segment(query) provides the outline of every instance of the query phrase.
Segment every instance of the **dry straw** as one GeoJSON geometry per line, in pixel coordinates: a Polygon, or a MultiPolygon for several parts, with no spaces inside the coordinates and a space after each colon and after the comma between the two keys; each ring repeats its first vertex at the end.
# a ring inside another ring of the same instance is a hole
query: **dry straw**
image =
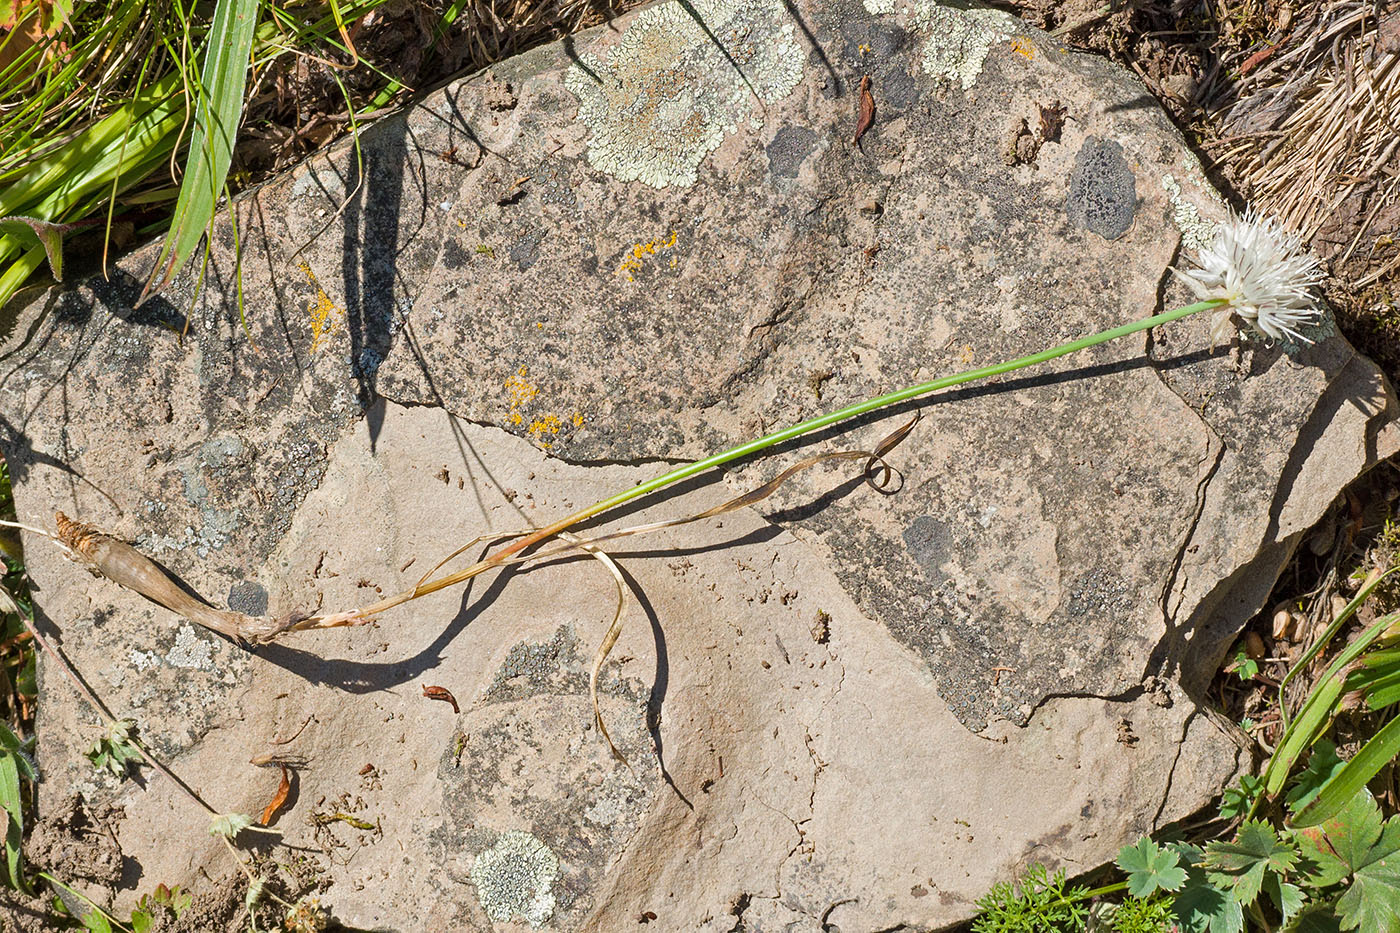
{"type": "MultiPolygon", "coordinates": [[[[1275,217],[1310,243],[1348,200],[1365,201],[1366,216],[1338,257],[1343,263],[1367,243],[1367,234],[1385,235],[1393,231],[1372,229],[1378,214],[1400,196],[1400,171],[1395,171],[1400,143],[1400,11],[1393,11],[1378,21],[1373,2],[1348,1],[1299,4],[1288,36],[1279,40],[1280,51],[1242,79],[1237,97],[1216,112],[1226,134],[1217,161],[1234,165],[1255,206],[1275,217]]],[[[1228,70],[1241,70],[1258,49],[1243,49],[1224,64],[1228,70]]],[[[1391,270],[1393,262],[1353,284],[1363,287],[1391,270]]]]}

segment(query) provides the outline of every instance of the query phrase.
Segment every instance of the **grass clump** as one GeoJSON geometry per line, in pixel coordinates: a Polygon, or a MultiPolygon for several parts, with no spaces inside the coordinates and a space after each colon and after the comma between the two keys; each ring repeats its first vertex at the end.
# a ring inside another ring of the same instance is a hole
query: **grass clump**
{"type": "Polygon", "coordinates": [[[481,68],[542,41],[591,25],[621,10],[608,4],[522,0],[481,10],[463,0],[330,0],[281,4],[266,0],[223,0],[203,5],[190,0],[108,0],[78,5],[69,0],[0,0],[0,308],[44,267],[60,280],[64,240],[90,227],[105,261],[109,242],[121,247],[140,236],[167,231],[161,254],[146,283],[148,293],[160,290],[195,257],[222,201],[231,193],[292,164],[392,105],[454,73],[481,68]]]}

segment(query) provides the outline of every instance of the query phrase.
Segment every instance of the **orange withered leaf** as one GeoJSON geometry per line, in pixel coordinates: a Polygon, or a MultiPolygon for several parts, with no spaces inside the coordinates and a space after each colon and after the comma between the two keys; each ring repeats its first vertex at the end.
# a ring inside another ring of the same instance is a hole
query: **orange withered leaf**
{"type": "Polygon", "coordinates": [[[444,687],[431,685],[423,685],[422,689],[424,697],[449,703],[456,714],[460,712],[458,704],[451,692],[444,687]]]}
{"type": "Polygon", "coordinates": [[[289,771],[286,765],[280,765],[281,775],[278,789],[271,801],[263,811],[259,821],[261,825],[268,826],[279,809],[285,804],[290,792],[290,780],[289,771]]]}

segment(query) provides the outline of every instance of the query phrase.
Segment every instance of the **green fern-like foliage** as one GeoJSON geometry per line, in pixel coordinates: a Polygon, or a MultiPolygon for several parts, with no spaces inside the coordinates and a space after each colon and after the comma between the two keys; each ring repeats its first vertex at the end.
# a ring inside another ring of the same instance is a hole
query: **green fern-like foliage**
{"type": "Polygon", "coordinates": [[[1169,896],[1160,893],[1148,898],[1128,897],[1113,913],[1111,927],[1113,933],[1169,933],[1175,928],[1175,921],[1172,909],[1172,901],[1169,896]]]}
{"type": "MultiPolygon", "coordinates": [[[[973,924],[973,933],[1082,933],[1086,928],[1088,908],[1082,901],[1086,888],[1067,888],[1064,871],[1050,875],[1044,865],[1036,864],[1030,867],[1017,887],[1006,881],[996,884],[987,895],[975,902],[981,912],[973,924]]],[[[1135,929],[1130,933],[1142,933],[1135,929]]]]}

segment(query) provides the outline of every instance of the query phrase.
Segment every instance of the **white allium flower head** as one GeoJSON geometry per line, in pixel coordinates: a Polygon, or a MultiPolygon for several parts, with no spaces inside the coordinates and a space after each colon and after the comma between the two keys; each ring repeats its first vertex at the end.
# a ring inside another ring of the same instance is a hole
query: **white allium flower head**
{"type": "Polygon", "coordinates": [[[1252,330],[1270,340],[1292,338],[1305,343],[1313,342],[1298,331],[1298,327],[1315,323],[1322,315],[1312,288],[1323,278],[1315,259],[1303,250],[1299,237],[1284,230],[1276,221],[1249,211],[1242,217],[1233,215],[1218,226],[1213,244],[1199,252],[1198,268],[1177,274],[1203,299],[1223,299],[1227,302],[1216,314],[1211,333],[1212,345],[1227,339],[1231,314],[1237,315],[1252,330]]]}

